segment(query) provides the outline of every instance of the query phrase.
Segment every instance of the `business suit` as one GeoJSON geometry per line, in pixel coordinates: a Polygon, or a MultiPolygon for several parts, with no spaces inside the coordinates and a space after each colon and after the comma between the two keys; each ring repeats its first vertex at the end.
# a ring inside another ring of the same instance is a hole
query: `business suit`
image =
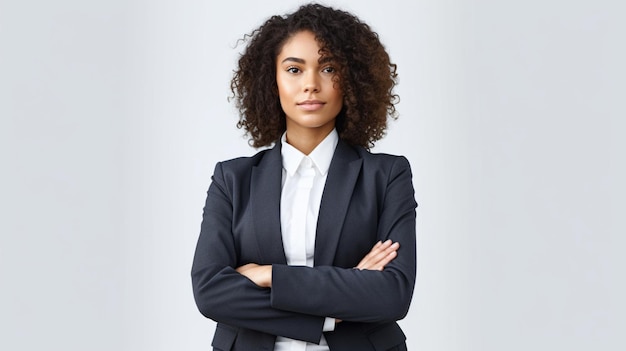
{"type": "Polygon", "coordinates": [[[415,281],[415,203],[409,164],[404,157],[370,153],[363,149],[339,141],[332,159],[320,207],[315,244],[315,267],[287,266],[281,238],[280,205],[282,171],[281,144],[253,156],[217,163],[208,194],[192,271],[192,280],[195,299],[201,313],[218,322],[212,346],[217,350],[273,350],[276,335],[312,342],[319,342],[325,316],[341,319],[333,332],[324,333],[331,351],[351,350],[406,350],[404,335],[395,321],[404,317],[408,310],[415,281]],[[352,270],[377,241],[387,239],[401,244],[398,256],[381,271],[352,270]],[[272,289],[261,288],[234,270],[247,263],[272,264],[272,289]]]}

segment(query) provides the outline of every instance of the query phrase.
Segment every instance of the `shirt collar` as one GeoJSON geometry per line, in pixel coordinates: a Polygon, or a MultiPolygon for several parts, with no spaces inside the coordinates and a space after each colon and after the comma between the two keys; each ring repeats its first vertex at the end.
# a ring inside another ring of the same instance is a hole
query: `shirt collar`
{"type": "MultiPolygon", "coordinates": [[[[334,128],[331,133],[322,140],[308,156],[322,175],[326,175],[328,171],[335,149],[339,139],[337,131],[334,128]]],[[[297,170],[303,158],[307,157],[307,156],[286,142],[286,131],[281,138],[282,147],[281,150],[283,167],[289,175],[293,176],[297,170]]]]}

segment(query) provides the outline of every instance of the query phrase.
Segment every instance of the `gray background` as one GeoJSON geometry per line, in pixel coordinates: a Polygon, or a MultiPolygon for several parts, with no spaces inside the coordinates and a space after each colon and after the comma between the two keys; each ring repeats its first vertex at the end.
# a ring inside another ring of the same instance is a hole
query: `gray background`
{"type": "MultiPolygon", "coordinates": [[[[377,30],[399,68],[400,120],[391,123],[387,138],[373,150],[406,155],[412,164],[418,203],[419,277],[409,316],[402,322],[411,350],[625,350],[625,237],[625,83],[624,6],[618,1],[391,0],[387,1],[326,1],[355,13],[377,30]]],[[[193,302],[189,273],[206,191],[215,161],[254,153],[234,125],[237,119],[234,107],[226,101],[231,73],[239,50],[235,42],[270,15],[291,12],[298,2],[274,1],[78,1],[0,1],[0,350],[208,350],[214,325],[198,313],[193,302]]]]}

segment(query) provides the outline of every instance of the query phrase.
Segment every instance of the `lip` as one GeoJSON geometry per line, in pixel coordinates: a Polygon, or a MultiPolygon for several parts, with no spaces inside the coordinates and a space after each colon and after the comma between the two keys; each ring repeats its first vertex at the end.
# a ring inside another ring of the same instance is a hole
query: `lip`
{"type": "Polygon", "coordinates": [[[313,111],[321,109],[325,104],[323,101],[315,100],[306,100],[302,101],[297,103],[297,104],[301,109],[309,111],[313,111]]]}

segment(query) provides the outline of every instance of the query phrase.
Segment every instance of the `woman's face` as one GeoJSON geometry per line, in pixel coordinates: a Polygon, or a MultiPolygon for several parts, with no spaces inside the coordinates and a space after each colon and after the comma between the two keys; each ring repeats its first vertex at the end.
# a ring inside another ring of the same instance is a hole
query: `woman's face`
{"type": "Polygon", "coordinates": [[[281,106],[286,115],[286,127],[289,135],[315,135],[325,137],[334,127],[336,118],[342,107],[343,93],[333,79],[336,73],[336,68],[330,58],[320,61],[321,56],[319,53],[320,47],[313,33],[309,31],[301,31],[296,34],[285,43],[276,60],[277,69],[276,78],[281,106]]]}

